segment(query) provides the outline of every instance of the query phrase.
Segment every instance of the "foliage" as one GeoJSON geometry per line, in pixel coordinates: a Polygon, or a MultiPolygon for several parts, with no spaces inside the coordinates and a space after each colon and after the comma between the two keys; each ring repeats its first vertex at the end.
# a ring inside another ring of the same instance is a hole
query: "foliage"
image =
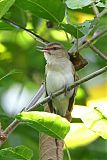
{"type": "Polygon", "coordinates": [[[58,115],[56,115],[51,113],[41,112],[35,111],[31,111],[33,112],[23,112],[17,115],[16,118],[22,122],[25,122],[33,128],[39,131],[39,132],[43,132],[48,135],[58,139],[64,139],[70,128],[70,123],[64,118],[63,118],[58,115]]]}
{"type": "Polygon", "coordinates": [[[107,139],[107,132],[106,128],[107,124],[107,110],[106,108],[102,106],[103,107],[99,107],[92,109],[93,110],[87,112],[86,114],[82,116],[82,119],[86,126],[90,129],[95,132],[99,135],[106,139],[107,139]]]}
{"type": "MultiPolygon", "coordinates": [[[[0,115],[0,120],[3,129],[6,128],[13,119],[12,115],[14,115],[17,111],[17,107],[24,104],[19,103],[24,86],[27,90],[24,96],[29,92],[29,99],[38,89],[44,78],[44,73],[45,63],[42,53],[36,49],[38,42],[35,42],[29,35],[19,28],[5,23],[1,17],[5,17],[22,26],[30,29],[49,41],[57,41],[63,43],[67,51],[73,44],[69,43],[68,39],[73,42],[77,38],[77,49],[78,47],[78,40],[87,35],[89,40],[91,38],[94,32],[99,32],[106,28],[107,28],[107,16],[100,17],[100,19],[94,18],[93,5],[92,0],[77,0],[73,1],[69,0],[29,0],[0,0],[0,74],[0,100],[1,104],[0,115]],[[14,84],[18,87],[16,91],[20,88],[20,91],[15,101],[16,92],[11,94],[11,99],[9,96],[14,84]],[[14,110],[12,110],[10,115],[7,116],[5,112],[10,113],[8,109],[14,106],[14,110]],[[89,31],[94,28],[94,29],[89,35],[89,31]]],[[[40,131],[44,131],[44,128],[40,125],[42,121],[47,128],[45,132],[50,135],[53,134],[63,139],[69,130],[69,124],[64,122],[62,126],[62,118],[58,116],[55,117],[54,125],[50,125],[54,122],[51,115],[51,119],[46,112],[46,117],[40,112],[35,111],[30,113],[22,113],[16,116],[22,121],[25,121],[25,118],[29,118],[26,120],[31,127],[23,125],[18,126],[3,147],[0,151],[0,160],[12,159],[24,159],[28,160],[38,159],[38,133],[30,127],[36,128],[40,131]],[[32,151],[28,148],[32,149],[34,154],[32,158],[32,151]],[[18,147],[13,148],[9,146],[16,146],[18,147]],[[51,133],[49,130],[53,127],[51,133]],[[18,146],[24,144],[24,146],[18,146]],[[64,127],[64,129],[60,128],[64,127]]],[[[75,123],[76,124],[71,125],[71,129],[65,140],[67,142],[73,160],[82,159],[90,160],[91,159],[99,159],[107,160],[107,152],[103,149],[107,142],[100,138],[96,140],[99,135],[107,139],[106,124],[106,111],[103,105],[100,107],[95,108],[88,112],[84,112],[84,115],[80,116],[80,113],[83,112],[82,107],[81,107],[80,111],[76,105],[76,115],[73,111],[73,118],[82,118],[84,124],[75,123]],[[84,123],[89,128],[93,131],[91,131],[85,128],[84,123]],[[74,141],[72,145],[72,136],[74,141]],[[90,143],[95,140],[96,142],[90,143]],[[98,134],[97,136],[94,132],[98,134]]],[[[105,83],[106,83],[106,76],[103,75],[96,79],[81,86],[78,91],[76,100],[76,104],[87,105],[91,99],[96,99],[99,93],[101,97],[97,99],[103,98],[107,99],[105,83]],[[92,87],[97,87],[100,83],[102,87],[95,93],[92,87]],[[105,94],[101,96],[102,91],[105,94]]],[[[94,71],[99,68],[107,64],[101,59],[88,47],[79,52],[89,61],[89,63],[84,70],[78,71],[81,77],[94,71]]],[[[107,53],[107,49],[106,45],[107,39],[107,35],[104,36],[96,40],[93,44],[104,53],[107,53]]],[[[94,7],[100,11],[101,13],[106,6],[107,8],[107,0],[94,0],[94,7]]],[[[65,154],[64,160],[68,159],[67,155],[65,154]]],[[[37,110],[43,110],[43,106],[41,108],[37,110]]],[[[29,102],[25,101],[24,105],[29,102]]],[[[87,110],[88,106],[84,108],[87,110]]]]}
{"type": "Polygon", "coordinates": [[[14,4],[15,0],[2,0],[4,1],[0,1],[0,18],[8,11],[10,7],[14,4]]]}
{"type": "Polygon", "coordinates": [[[28,10],[35,15],[38,15],[36,16],[40,17],[50,20],[60,23],[58,22],[62,21],[64,17],[65,11],[64,3],[60,0],[54,1],[54,4],[52,0],[44,0],[46,1],[42,0],[38,1],[36,0],[32,1],[34,0],[26,0],[28,1],[21,0],[23,1],[19,0],[16,0],[16,6],[17,6],[25,10],[28,10]],[[53,9],[53,4],[56,7],[54,8],[53,9]],[[60,9],[60,13],[59,11],[60,9]]]}
{"type": "Polygon", "coordinates": [[[11,147],[0,150],[0,159],[2,160],[6,160],[8,156],[8,160],[20,159],[21,160],[31,160],[33,154],[31,150],[24,146],[18,146],[14,148],[11,147]]]}

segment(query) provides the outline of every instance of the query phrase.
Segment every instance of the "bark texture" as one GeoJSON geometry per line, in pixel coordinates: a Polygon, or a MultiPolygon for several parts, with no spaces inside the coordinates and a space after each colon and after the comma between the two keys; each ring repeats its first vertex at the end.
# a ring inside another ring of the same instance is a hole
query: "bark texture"
{"type": "MultiPolygon", "coordinates": [[[[62,140],[56,139],[47,135],[43,133],[40,133],[39,140],[40,152],[39,150],[40,156],[40,160],[63,160],[63,151],[64,141],[62,140]]],[[[46,112],[50,112],[49,108],[47,106],[45,109],[46,112]]]]}
{"type": "Polygon", "coordinates": [[[51,137],[43,133],[40,133],[40,160],[63,160],[63,148],[64,144],[63,140],[59,140],[51,137]]]}

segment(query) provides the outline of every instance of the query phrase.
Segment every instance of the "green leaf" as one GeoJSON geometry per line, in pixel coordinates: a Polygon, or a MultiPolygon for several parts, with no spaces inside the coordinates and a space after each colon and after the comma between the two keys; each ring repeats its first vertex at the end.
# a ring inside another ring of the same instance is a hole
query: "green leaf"
{"type": "Polygon", "coordinates": [[[85,34],[84,35],[88,34],[88,32],[91,27],[91,21],[86,21],[79,26],[81,32],[85,34]]]}
{"type": "Polygon", "coordinates": [[[15,27],[11,26],[10,25],[3,22],[0,22],[0,30],[13,30],[14,28],[15,27]]]}
{"type": "Polygon", "coordinates": [[[14,4],[15,0],[0,0],[0,18],[8,11],[10,7],[14,4]]]}
{"type": "Polygon", "coordinates": [[[0,160],[31,160],[31,159],[33,155],[32,150],[28,148],[25,146],[18,146],[14,148],[11,147],[0,150],[0,160]]]}
{"type": "Polygon", "coordinates": [[[87,112],[87,106],[76,105],[75,107],[75,104],[72,112],[72,122],[70,128],[70,130],[64,140],[68,148],[72,149],[77,147],[84,146],[85,146],[91,143],[96,140],[99,136],[95,133],[87,128],[84,124],[85,123],[80,123],[79,120],[74,122],[73,120],[75,120],[75,118],[81,118],[81,116],[87,112]]]}
{"type": "Polygon", "coordinates": [[[96,107],[98,108],[94,108],[90,110],[81,117],[82,119],[82,120],[86,126],[87,127],[99,135],[106,139],[107,139],[107,108],[103,107],[96,107]]]}
{"type": "Polygon", "coordinates": [[[0,81],[1,80],[9,76],[14,74],[21,73],[21,72],[14,69],[12,70],[6,74],[4,76],[0,77],[0,81]]]}
{"type": "Polygon", "coordinates": [[[11,118],[9,117],[4,113],[0,113],[0,117],[1,121],[3,119],[9,120],[11,118]]]}
{"type": "Polygon", "coordinates": [[[36,16],[40,17],[54,21],[58,23],[62,21],[64,17],[65,13],[65,3],[64,5],[63,1],[59,0],[54,0],[56,1],[50,0],[25,0],[27,1],[23,0],[16,0],[16,5],[19,7],[25,9],[23,10],[28,10],[33,14],[36,16]]]}
{"type": "Polygon", "coordinates": [[[70,0],[66,0],[66,4],[68,8],[73,9],[78,9],[89,5],[92,4],[92,0],[74,0],[76,1],[70,0]]]}
{"type": "Polygon", "coordinates": [[[107,0],[105,0],[105,6],[107,9],[107,0]]]}
{"type": "Polygon", "coordinates": [[[80,31],[81,30],[77,27],[79,26],[68,24],[61,24],[61,28],[65,31],[69,33],[74,36],[74,37],[79,38],[85,35],[80,31]]]}
{"type": "Polygon", "coordinates": [[[22,27],[26,27],[27,19],[27,17],[26,12],[22,11],[24,10],[20,8],[15,5],[14,5],[10,8],[9,12],[9,16],[6,17],[9,19],[12,19],[10,20],[18,24],[19,25],[24,26],[22,27]],[[9,17],[10,18],[8,18],[8,17],[9,17]]]}
{"type": "Polygon", "coordinates": [[[97,139],[98,137],[99,136],[87,128],[86,127],[83,123],[71,123],[71,127],[69,133],[67,135],[64,140],[68,148],[72,148],[72,149],[77,147],[84,146],[85,146],[91,143],[97,139]]]}
{"type": "Polygon", "coordinates": [[[95,5],[98,7],[106,7],[104,3],[103,2],[99,2],[95,5]]]}
{"type": "Polygon", "coordinates": [[[69,131],[70,129],[70,124],[66,119],[61,117],[61,116],[54,114],[45,112],[33,111],[31,112],[23,112],[16,116],[16,118],[20,121],[25,122],[32,127],[40,132],[43,132],[50,136],[55,137],[53,138],[63,139],[64,139],[64,138],[69,131]]]}

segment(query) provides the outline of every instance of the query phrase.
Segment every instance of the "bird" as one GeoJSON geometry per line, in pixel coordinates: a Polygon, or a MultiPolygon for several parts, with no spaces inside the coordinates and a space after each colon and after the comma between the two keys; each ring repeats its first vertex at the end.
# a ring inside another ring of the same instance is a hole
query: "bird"
{"type": "Polygon", "coordinates": [[[78,76],[76,74],[75,69],[71,61],[70,60],[68,53],[64,48],[63,45],[57,42],[52,42],[43,47],[42,51],[44,52],[44,56],[46,60],[45,73],[45,86],[46,94],[47,96],[51,95],[50,96],[57,91],[63,88],[65,88],[65,90],[66,92],[56,97],[51,99],[48,103],[48,104],[50,111],[55,113],[61,116],[66,118],[69,122],[70,121],[72,120],[71,113],[73,106],[74,101],[77,90],[77,88],[75,88],[69,91],[67,91],[67,87],[72,84],[76,81],[78,76]]]}

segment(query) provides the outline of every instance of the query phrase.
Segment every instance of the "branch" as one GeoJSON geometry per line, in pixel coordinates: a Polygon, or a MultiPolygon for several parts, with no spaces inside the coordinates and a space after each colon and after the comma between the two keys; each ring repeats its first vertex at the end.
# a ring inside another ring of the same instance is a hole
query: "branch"
{"type": "Polygon", "coordinates": [[[106,8],[101,12],[99,13],[98,17],[100,18],[106,14],[107,14],[107,8],[106,8]]]}
{"type": "MultiPolygon", "coordinates": [[[[68,90],[70,90],[83,83],[103,73],[107,71],[107,66],[103,68],[83,78],[75,82],[73,85],[69,86],[68,90]]],[[[4,143],[8,137],[11,132],[19,125],[19,121],[18,120],[14,120],[4,131],[3,134],[6,135],[6,139],[5,140],[1,139],[1,135],[0,138],[0,145],[4,143]]],[[[79,43],[80,47],[79,50],[80,50],[88,45],[90,44],[88,43],[91,43],[99,37],[106,33],[107,31],[107,29],[105,29],[105,30],[97,34],[96,36],[92,37],[93,38],[89,41],[83,44],[84,40],[85,42],[88,35],[85,36],[81,38],[81,41],[79,43]]],[[[37,100],[31,101],[32,103],[31,107],[29,104],[26,109],[28,110],[26,111],[32,110],[30,109],[37,108],[39,106],[44,104],[50,100],[50,96],[49,96],[45,98],[41,101],[42,102],[37,103],[36,102],[38,101],[38,97],[37,100]],[[35,102],[36,104],[35,106],[35,102]]],[[[27,29],[24,30],[26,31],[34,35],[34,36],[38,38],[42,41],[47,43],[49,42],[38,35],[31,31],[27,29]]],[[[19,26],[17,26],[17,24],[13,22],[9,21],[11,20],[8,21],[7,19],[3,18],[4,22],[5,20],[7,24],[8,23],[16,27],[17,28],[25,29],[23,27],[19,26]]],[[[53,98],[65,92],[65,89],[62,89],[56,92],[57,93],[52,94],[52,98],[53,98]]],[[[105,9],[100,13],[99,13],[98,17],[100,17],[107,13],[107,9],[105,9]]],[[[70,49],[74,54],[77,50],[76,51],[77,47],[76,46],[76,49],[74,45],[74,50],[70,49]]],[[[94,29],[91,29],[88,34],[93,30],[94,29]]]]}
{"type": "MultiPolygon", "coordinates": [[[[81,84],[88,81],[89,80],[96,77],[97,76],[105,72],[107,72],[107,66],[106,66],[102,68],[97,71],[96,71],[91,74],[90,74],[83,78],[75,82],[73,83],[75,84],[70,85],[67,90],[69,90],[67,91],[71,90],[81,84]]],[[[65,92],[65,88],[62,89],[52,94],[50,99],[50,96],[48,96],[42,100],[42,101],[38,103],[34,106],[32,106],[32,108],[30,109],[32,109],[39,106],[39,105],[43,105],[44,104],[50,100],[52,98],[54,98],[64,93],[65,92]]]]}
{"type": "Polygon", "coordinates": [[[70,18],[68,14],[68,10],[66,5],[65,12],[65,16],[67,24],[68,24],[72,23],[70,22],[70,18]]]}
{"type": "Polygon", "coordinates": [[[45,92],[45,84],[43,83],[40,87],[36,94],[34,96],[31,100],[27,106],[27,107],[24,108],[24,111],[26,111],[30,110],[31,107],[34,106],[41,97],[45,92]]]}
{"type": "Polygon", "coordinates": [[[45,45],[50,42],[48,41],[47,40],[43,38],[39,35],[30,30],[23,27],[8,19],[3,17],[2,20],[7,23],[10,24],[10,25],[15,27],[15,28],[24,30],[28,33],[30,33],[30,35],[33,35],[32,37],[34,39],[39,42],[45,45]],[[33,36],[34,36],[37,37],[35,38],[33,36]]]}
{"type": "MultiPolygon", "coordinates": [[[[85,42],[86,42],[88,35],[95,29],[96,25],[96,24],[94,25],[93,26],[90,30],[89,30],[87,34],[82,37],[78,39],[78,46],[79,50],[83,49],[85,47],[89,45],[84,43],[85,42]],[[84,44],[86,45],[83,45],[84,44]]],[[[68,52],[71,54],[73,54],[77,52],[77,44],[76,41],[71,49],[70,48],[68,52]]],[[[106,8],[101,12],[99,13],[97,18],[98,20],[97,24],[98,22],[99,22],[99,18],[100,18],[106,14],[107,14],[107,8],[106,8]]],[[[95,40],[98,38],[97,36],[95,40]]],[[[100,35],[99,36],[100,38],[100,35]]],[[[94,40],[93,39],[93,41],[94,41],[94,40]]]]}
{"type": "MultiPolygon", "coordinates": [[[[69,90],[67,91],[71,90],[77,86],[85,82],[86,82],[91,79],[94,78],[99,75],[107,71],[107,66],[106,66],[102,68],[97,71],[96,71],[89,75],[75,82],[73,83],[75,84],[70,85],[67,90],[69,90]]],[[[27,110],[28,111],[38,107],[38,106],[42,105],[46,103],[51,99],[52,98],[56,97],[64,93],[65,92],[65,88],[62,89],[52,94],[51,97],[51,98],[50,97],[50,96],[48,96],[41,101],[37,103],[35,104],[37,105],[34,105],[27,110]]],[[[0,136],[0,144],[1,146],[6,140],[11,132],[15,129],[20,122],[18,120],[14,120],[4,131],[2,134],[4,134],[6,137],[5,141],[4,139],[3,141],[1,138],[0,136]]]]}
{"type": "MultiPolygon", "coordinates": [[[[6,141],[8,137],[13,131],[20,123],[19,121],[15,119],[4,131],[5,132],[1,131],[0,132],[0,146],[6,141]]],[[[44,83],[43,83],[38,91],[31,100],[27,106],[28,107],[23,107],[25,108],[21,111],[25,111],[30,110],[30,107],[34,106],[41,97],[45,91],[45,87],[44,83]]]]}
{"type": "Polygon", "coordinates": [[[89,44],[89,47],[98,55],[104,60],[107,62],[107,56],[102,53],[101,51],[91,44],[89,44]]]}
{"type": "Polygon", "coordinates": [[[95,15],[97,16],[95,17],[99,17],[99,11],[94,2],[93,1],[92,6],[93,10],[95,15]]]}
{"type": "Polygon", "coordinates": [[[106,35],[107,29],[104,30],[96,34],[94,34],[94,36],[88,41],[87,41],[78,49],[79,51],[86,47],[98,38],[104,35],[105,33],[106,35]]]}
{"type": "Polygon", "coordinates": [[[8,138],[8,137],[19,124],[20,122],[18,120],[14,120],[5,130],[4,133],[2,130],[0,133],[0,147],[8,138]]]}

